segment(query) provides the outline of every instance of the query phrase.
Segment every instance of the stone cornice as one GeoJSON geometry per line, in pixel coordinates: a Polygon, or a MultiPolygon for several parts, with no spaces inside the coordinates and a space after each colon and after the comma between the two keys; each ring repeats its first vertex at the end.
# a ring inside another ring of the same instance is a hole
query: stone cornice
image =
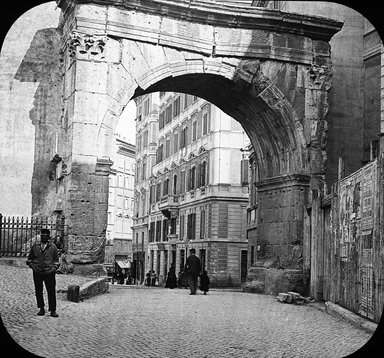
{"type": "Polygon", "coordinates": [[[132,11],[143,12],[149,14],[178,19],[186,21],[206,24],[223,27],[266,30],[277,32],[286,32],[306,36],[313,39],[328,41],[342,28],[343,23],[336,20],[318,16],[311,16],[269,9],[253,7],[249,8],[241,8],[202,1],[170,0],[55,0],[64,13],[64,18],[71,12],[76,5],[85,4],[91,4],[107,6],[112,6],[132,11]]]}
{"type": "Polygon", "coordinates": [[[290,174],[269,178],[262,181],[256,182],[255,184],[259,192],[266,190],[280,189],[285,187],[300,186],[304,186],[309,187],[310,183],[310,177],[306,175],[300,174],[290,174]]]}

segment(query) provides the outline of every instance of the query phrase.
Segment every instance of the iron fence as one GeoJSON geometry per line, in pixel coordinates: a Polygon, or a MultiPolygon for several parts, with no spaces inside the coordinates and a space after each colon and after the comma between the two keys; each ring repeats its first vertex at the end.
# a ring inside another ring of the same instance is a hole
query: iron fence
{"type": "Polygon", "coordinates": [[[29,252],[31,245],[40,240],[40,229],[50,229],[51,239],[56,245],[60,251],[65,251],[64,237],[65,219],[64,217],[57,218],[45,216],[33,217],[26,217],[2,216],[0,213],[0,256],[16,257],[19,256],[26,256],[29,252]]]}

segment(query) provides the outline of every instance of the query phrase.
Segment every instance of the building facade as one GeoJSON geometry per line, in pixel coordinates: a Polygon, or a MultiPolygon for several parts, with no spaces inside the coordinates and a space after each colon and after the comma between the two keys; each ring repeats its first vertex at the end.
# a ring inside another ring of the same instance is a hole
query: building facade
{"type": "Polygon", "coordinates": [[[115,154],[109,177],[108,215],[106,235],[106,241],[105,263],[110,265],[124,261],[132,261],[132,244],[133,240],[132,227],[133,220],[134,198],[135,157],[135,146],[127,142],[125,138],[117,134],[115,136],[115,154]]]}
{"type": "Polygon", "coordinates": [[[154,116],[143,117],[139,107],[141,103],[154,102],[154,98],[159,98],[158,121],[158,143],[155,152],[151,152],[150,160],[145,162],[141,153],[138,144],[137,163],[137,172],[150,174],[146,179],[140,173],[136,182],[135,218],[134,233],[146,257],[145,270],[155,271],[159,278],[159,284],[163,283],[171,263],[175,264],[177,270],[181,271],[191,248],[195,248],[204,266],[211,278],[212,285],[220,286],[239,285],[246,278],[247,256],[247,244],[245,234],[245,214],[248,201],[248,162],[241,150],[248,144],[249,140],[240,124],[211,104],[206,101],[191,95],[169,92],[160,92],[160,94],[147,95],[138,103],[137,143],[142,142],[142,150],[146,152],[146,139],[151,133],[145,134],[147,130],[146,118],[152,121],[154,116]]]}
{"type": "Polygon", "coordinates": [[[148,231],[150,218],[149,215],[149,200],[148,191],[152,169],[156,162],[156,157],[159,122],[158,124],[159,112],[159,95],[155,93],[150,95],[142,96],[135,99],[137,116],[136,117],[136,148],[137,146],[136,158],[134,204],[133,237],[133,262],[132,271],[136,282],[143,283],[145,276],[147,260],[148,242],[148,231]]]}

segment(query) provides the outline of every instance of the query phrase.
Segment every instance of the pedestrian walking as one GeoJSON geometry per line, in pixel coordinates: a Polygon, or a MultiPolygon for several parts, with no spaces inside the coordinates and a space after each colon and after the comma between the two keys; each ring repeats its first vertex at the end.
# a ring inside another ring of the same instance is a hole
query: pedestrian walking
{"type": "Polygon", "coordinates": [[[146,286],[150,286],[151,284],[151,273],[149,270],[146,274],[145,284],[146,286]]]}
{"type": "Polygon", "coordinates": [[[171,265],[169,271],[167,275],[167,278],[165,286],[167,288],[173,289],[173,288],[177,287],[177,280],[175,271],[175,267],[174,263],[171,263],[171,265]]]}
{"type": "Polygon", "coordinates": [[[152,270],[151,277],[151,286],[155,286],[156,284],[157,276],[154,270],[152,270]]]}
{"type": "Polygon", "coordinates": [[[190,295],[194,295],[196,294],[197,286],[197,280],[199,275],[201,271],[201,264],[200,259],[196,256],[195,255],[196,251],[193,247],[190,251],[190,256],[187,258],[185,266],[184,271],[187,276],[188,283],[190,288],[190,295]]]}
{"type": "Polygon", "coordinates": [[[59,259],[57,247],[53,243],[49,242],[50,236],[50,229],[41,229],[40,241],[33,244],[29,253],[26,263],[33,271],[33,278],[37,303],[37,307],[41,310],[36,314],[40,316],[45,315],[45,305],[43,295],[43,282],[45,285],[48,297],[48,309],[52,317],[58,317],[56,310],[56,271],[59,266],[59,259]]]}
{"type": "Polygon", "coordinates": [[[210,280],[207,274],[207,271],[203,269],[202,275],[200,277],[200,290],[204,292],[204,296],[205,295],[207,294],[205,293],[209,291],[210,280]]]}
{"type": "Polygon", "coordinates": [[[185,273],[181,270],[178,274],[178,287],[181,288],[188,288],[188,284],[187,282],[185,273]]]}

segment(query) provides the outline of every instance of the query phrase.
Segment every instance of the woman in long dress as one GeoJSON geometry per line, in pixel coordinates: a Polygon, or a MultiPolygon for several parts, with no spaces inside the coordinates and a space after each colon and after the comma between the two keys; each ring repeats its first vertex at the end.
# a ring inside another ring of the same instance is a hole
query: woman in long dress
{"type": "Polygon", "coordinates": [[[166,282],[165,287],[168,288],[172,289],[176,287],[177,285],[177,280],[175,271],[175,267],[174,263],[171,263],[171,266],[168,273],[166,282]]]}

